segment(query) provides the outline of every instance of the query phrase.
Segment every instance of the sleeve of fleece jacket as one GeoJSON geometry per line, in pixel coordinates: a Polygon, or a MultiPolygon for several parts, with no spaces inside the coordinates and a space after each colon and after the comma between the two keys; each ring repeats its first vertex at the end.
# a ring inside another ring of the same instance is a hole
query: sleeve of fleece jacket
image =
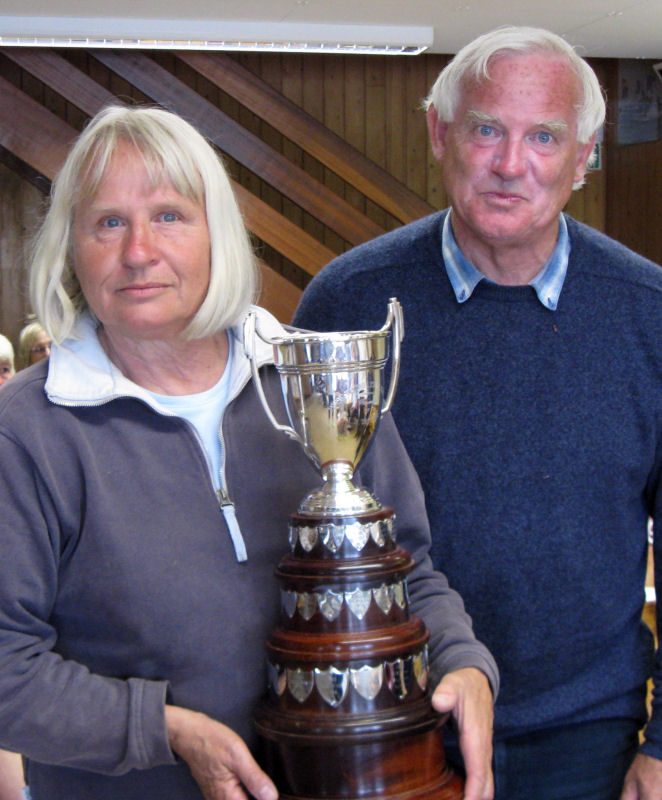
{"type": "Polygon", "coordinates": [[[41,762],[85,769],[107,774],[121,774],[133,769],[175,763],[167,739],[163,709],[168,684],[137,679],[118,680],[94,674],[77,662],[64,660],[52,649],[58,635],[49,622],[57,590],[58,563],[60,558],[59,521],[31,456],[6,428],[0,428],[0,451],[2,462],[0,473],[0,665],[0,745],[41,762]]]}
{"type": "Polygon", "coordinates": [[[475,638],[470,618],[459,595],[451,589],[445,576],[434,569],[429,555],[430,535],[422,488],[397,431],[392,417],[389,413],[384,416],[364,462],[360,465],[357,478],[361,483],[370,486],[371,490],[383,504],[393,507],[396,515],[397,542],[414,558],[415,566],[407,580],[412,612],[425,621],[430,633],[429,649],[431,669],[430,680],[433,687],[448,672],[467,667],[475,667],[484,672],[489,681],[495,699],[498,692],[499,678],[496,663],[487,648],[475,638]]]}

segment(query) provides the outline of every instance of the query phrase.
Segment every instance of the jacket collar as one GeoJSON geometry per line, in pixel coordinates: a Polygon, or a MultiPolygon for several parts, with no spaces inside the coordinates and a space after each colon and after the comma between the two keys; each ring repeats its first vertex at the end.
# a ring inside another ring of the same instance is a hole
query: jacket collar
{"type": "MultiPolygon", "coordinates": [[[[100,405],[120,397],[133,397],[142,400],[154,408],[154,400],[148,391],[126,378],[107,356],[98,339],[96,320],[87,312],[78,319],[72,336],[60,344],[52,344],[45,390],[50,401],[60,405],[75,406],[100,405]]],[[[232,370],[228,400],[234,399],[251,379],[251,366],[244,350],[243,322],[232,328],[230,339],[233,349],[232,370]]],[[[249,311],[256,312],[259,331],[268,338],[272,338],[286,335],[286,329],[266,310],[252,305],[249,311]]],[[[255,345],[256,359],[259,366],[273,363],[273,348],[257,336],[255,345]]]]}

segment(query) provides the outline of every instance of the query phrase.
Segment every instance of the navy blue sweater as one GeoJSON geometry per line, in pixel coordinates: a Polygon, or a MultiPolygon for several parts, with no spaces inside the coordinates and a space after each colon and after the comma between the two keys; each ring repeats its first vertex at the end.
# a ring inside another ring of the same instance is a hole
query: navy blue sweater
{"type": "MultiPolygon", "coordinates": [[[[611,717],[644,718],[644,683],[653,670],[653,637],[642,621],[648,516],[662,518],[662,269],[606,237],[568,217],[571,251],[567,278],[555,313],[542,306],[531,287],[506,287],[482,281],[466,304],[456,303],[440,254],[443,211],[378,238],[334,260],[314,279],[304,295],[293,323],[320,331],[377,328],[384,324],[388,297],[396,296],[403,305],[406,331],[394,414],[402,437],[421,478],[432,528],[434,562],[463,596],[477,635],[494,653],[503,678],[496,709],[496,736],[573,722],[611,717]]],[[[662,758],[662,699],[649,724],[644,752],[662,758]]]]}

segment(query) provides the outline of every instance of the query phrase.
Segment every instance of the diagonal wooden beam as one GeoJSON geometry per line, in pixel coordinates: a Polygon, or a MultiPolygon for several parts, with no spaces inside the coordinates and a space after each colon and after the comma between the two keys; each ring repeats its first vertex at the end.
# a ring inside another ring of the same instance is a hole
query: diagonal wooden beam
{"type": "Polygon", "coordinates": [[[404,223],[410,222],[434,212],[433,207],[389,173],[384,170],[264,81],[226,54],[218,52],[182,51],[176,53],[177,58],[205,77],[342,178],[367,197],[404,223]]]}
{"type": "MultiPolygon", "coordinates": [[[[233,188],[248,228],[259,238],[312,276],[334,257],[335,253],[233,180],[233,188]]],[[[107,105],[119,103],[118,98],[54,51],[42,49],[5,48],[0,52],[47,85],[61,96],[91,116],[107,105]]]]}
{"type": "Polygon", "coordinates": [[[52,180],[64,161],[71,145],[79,134],[72,127],[26,95],[9,82],[0,78],[0,144],[39,173],[52,180]]]}
{"type": "Polygon", "coordinates": [[[225,152],[305,210],[348,242],[358,244],[385,232],[381,227],[261,140],[144,54],[134,51],[95,50],[91,55],[156,102],[177,112],[190,121],[209,139],[225,152]]]}

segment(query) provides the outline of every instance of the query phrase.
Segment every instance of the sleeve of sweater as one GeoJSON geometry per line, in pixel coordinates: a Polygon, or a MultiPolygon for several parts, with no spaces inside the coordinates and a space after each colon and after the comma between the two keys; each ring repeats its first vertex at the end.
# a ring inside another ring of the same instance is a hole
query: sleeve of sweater
{"type": "Polygon", "coordinates": [[[422,488],[397,431],[392,417],[389,413],[384,416],[364,462],[360,465],[357,480],[368,487],[384,505],[392,506],[396,515],[397,542],[411,555],[415,565],[407,580],[412,612],[424,621],[430,632],[429,648],[431,669],[430,674],[431,685],[435,686],[446,673],[466,667],[475,667],[484,672],[490,683],[495,699],[498,692],[499,678],[496,663],[487,648],[475,638],[470,618],[459,595],[449,585],[445,576],[433,568],[429,555],[430,534],[422,488]]]}
{"type": "Polygon", "coordinates": [[[122,774],[132,769],[175,763],[167,741],[164,711],[167,683],[133,678],[117,679],[95,674],[79,663],[62,658],[55,650],[58,634],[54,623],[60,560],[67,557],[53,503],[32,457],[7,429],[0,431],[0,450],[3,459],[0,474],[0,655],[0,746],[41,762],[84,769],[112,775],[122,774]]]}

